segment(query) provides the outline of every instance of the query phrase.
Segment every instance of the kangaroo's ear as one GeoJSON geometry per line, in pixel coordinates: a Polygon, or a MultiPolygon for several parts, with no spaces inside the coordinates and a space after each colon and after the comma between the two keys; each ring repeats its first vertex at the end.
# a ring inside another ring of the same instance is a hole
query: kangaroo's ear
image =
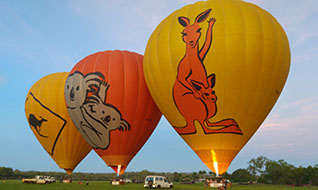
{"type": "Polygon", "coordinates": [[[196,23],[200,23],[207,19],[207,18],[210,13],[212,9],[209,9],[201,13],[197,16],[195,21],[196,23]]]}
{"type": "Polygon", "coordinates": [[[178,17],[178,20],[180,24],[184,27],[188,26],[190,23],[189,19],[186,17],[178,17]]]}
{"type": "Polygon", "coordinates": [[[208,81],[211,88],[213,88],[215,85],[215,77],[216,79],[215,74],[211,74],[208,78],[208,81]]]}

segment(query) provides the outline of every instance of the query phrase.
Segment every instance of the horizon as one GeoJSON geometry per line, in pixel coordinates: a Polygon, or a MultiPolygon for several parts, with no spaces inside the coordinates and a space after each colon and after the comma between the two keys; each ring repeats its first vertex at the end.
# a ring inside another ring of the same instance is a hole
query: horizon
{"type": "MultiPolygon", "coordinates": [[[[189,171],[179,171],[181,172],[173,171],[153,171],[145,169],[137,171],[126,171],[121,175],[118,176],[122,176],[126,174],[127,173],[137,173],[145,171],[152,173],[192,173],[196,172],[197,173],[201,171],[205,171],[207,175],[211,175],[208,173],[211,172],[215,174],[214,172],[208,169],[207,170],[189,171]]],[[[18,170],[20,172],[50,172],[61,173],[65,173],[65,171],[47,171],[29,170],[20,170],[16,168],[10,168],[14,171],[18,170]]],[[[105,172],[83,172],[80,171],[76,172],[72,172],[72,174],[70,175],[77,173],[85,173],[102,174],[112,174],[117,176],[119,175],[113,172],[115,171],[105,172]]],[[[248,170],[248,166],[249,166],[248,164],[247,167],[243,168],[238,168],[234,171],[231,172],[231,173],[227,171],[226,173],[230,175],[231,175],[237,170],[244,169],[248,170]]],[[[317,164],[311,165],[309,165],[303,168],[314,167],[318,167],[318,162],[317,164]]],[[[277,162],[281,160],[286,161],[282,159],[275,160],[265,157],[271,161],[275,161],[277,162]]],[[[295,166],[297,168],[302,167],[304,166],[300,165],[299,166],[295,166]]],[[[9,168],[5,166],[0,166],[0,167],[9,168]]],[[[258,157],[254,157],[256,158],[260,157],[259,155],[258,157]]],[[[250,158],[253,159],[255,158],[250,158]]],[[[294,166],[293,164],[290,165],[292,165],[294,166]]],[[[288,164],[290,164],[289,162],[288,164]]]]}
{"type": "MultiPolygon", "coordinates": [[[[61,2],[37,1],[19,1],[2,0],[0,4],[0,30],[2,34],[0,38],[0,55],[2,59],[0,66],[0,84],[1,96],[0,117],[2,121],[0,139],[0,166],[14,168],[22,171],[37,170],[63,172],[51,158],[37,140],[30,129],[24,113],[24,104],[26,95],[33,84],[41,78],[51,73],[60,72],[70,72],[74,65],[86,56],[99,51],[119,49],[126,49],[143,54],[149,37],[158,24],[172,12],[196,1],[192,0],[157,0],[151,1],[143,0],[136,2],[122,0],[114,1],[103,1],[97,0],[88,2],[71,0],[61,2]]],[[[251,159],[262,155],[272,160],[282,159],[295,166],[306,166],[318,164],[318,151],[316,147],[318,128],[318,89],[313,86],[318,80],[318,49],[317,45],[318,29],[318,2],[314,0],[303,1],[299,0],[248,0],[264,9],[273,15],[283,27],[288,37],[291,51],[291,65],[288,78],[282,93],[270,113],[260,127],[231,163],[228,172],[233,173],[236,169],[248,166],[247,162],[251,159]]],[[[210,171],[171,126],[163,116],[149,139],[129,164],[126,172],[147,170],[156,171],[192,172],[201,170],[210,171]]],[[[82,173],[101,172],[110,173],[114,171],[92,150],[73,171],[82,173]]]]}

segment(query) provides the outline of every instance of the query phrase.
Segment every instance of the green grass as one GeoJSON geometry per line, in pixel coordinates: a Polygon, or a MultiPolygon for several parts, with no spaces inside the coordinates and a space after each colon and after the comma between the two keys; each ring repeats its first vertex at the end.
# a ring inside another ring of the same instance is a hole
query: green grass
{"type": "MultiPolygon", "coordinates": [[[[113,186],[108,183],[110,182],[89,182],[89,186],[85,185],[85,180],[83,185],[79,185],[77,181],[70,184],[63,184],[58,182],[56,183],[40,185],[41,184],[22,184],[21,180],[0,180],[0,190],[62,190],[119,190],[146,190],[143,188],[143,184],[127,184],[119,186],[113,186]]],[[[235,185],[229,190],[318,190],[318,187],[295,187],[275,185],[235,185]]],[[[174,190],[217,190],[213,188],[204,187],[203,184],[184,185],[180,184],[175,184],[174,190]]]]}
{"type": "Polygon", "coordinates": [[[318,186],[306,187],[297,187],[282,185],[234,185],[231,190],[318,190],[318,186]]]}

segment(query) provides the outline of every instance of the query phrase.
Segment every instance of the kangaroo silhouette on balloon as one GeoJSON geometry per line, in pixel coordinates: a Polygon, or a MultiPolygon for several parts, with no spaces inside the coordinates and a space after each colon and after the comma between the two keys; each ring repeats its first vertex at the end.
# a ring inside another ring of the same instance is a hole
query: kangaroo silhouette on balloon
{"type": "Polygon", "coordinates": [[[199,122],[205,134],[226,133],[238,134],[242,135],[242,132],[237,123],[234,119],[226,119],[216,122],[210,122],[209,119],[216,115],[217,111],[217,104],[216,106],[217,97],[213,89],[216,82],[216,76],[214,73],[208,76],[203,62],[204,59],[211,46],[212,40],[212,32],[213,26],[217,19],[213,18],[208,20],[208,28],[204,44],[199,51],[199,41],[201,34],[201,28],[199,24],[205,21],[209,15],[212,9],[208,9],[197,16],[195,20],[194,24],[190,25],[190,20],[186,17],[179,17],[177,21],[185,28],[182,32],[182,37],[183,41],[186,45],[186,52],[178,66],[176,80],[173,87],[173,96],[175,104],[186,121],[186,125],[182,127],[174,126],[174,129],[181,135],[194,134],[197,132],[194,124],[195,120],[199,122]]]}
{"type": "Polygon", "coordinates": [[[34,127],[34,128],[41,137],[48,138],[48,136],[43,135],[40,133],[42,124],[43,122],[47,122],[48,121],[40,116],[40,120],[36,118],[33,114],[30,114],[28,120],[31,126],[34,127]]]}

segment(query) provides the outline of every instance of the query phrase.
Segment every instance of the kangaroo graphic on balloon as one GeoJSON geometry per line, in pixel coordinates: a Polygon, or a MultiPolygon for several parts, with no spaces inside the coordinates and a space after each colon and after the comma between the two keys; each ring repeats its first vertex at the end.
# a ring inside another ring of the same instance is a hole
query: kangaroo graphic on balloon
{"type": "Polygon", "coordinates": [[[204,22],[209,15],[212,9],[208,9],[197,16],[195,20],[194,24],[190,25],[190,20],[186,17],[179,17],[177,21],[185,28],[182,32],[182,39],[186,46],[186,53],[179,63],[177,71],[177,76],[173,88],[173,97],[175,104],[179,111],[186,121],[186,125],[182,127],[174,126],[174,129],[181,135],[195,134],[197,131],[194,122],[198,120],[205,134],[226,133],[238,134],[242,135],[242,132],[238,124],[234,119],[230,118],[215,122],[208,121],[217,114],[217,106],[216,104],[217,98],[215,90],[213,89],[216,83],[216,75],[213,73],[208,76],[203,61],[211,47],[212,39],[212,30],[216,20],[214,17],[208,20],[208,27],[205,42],[199,51],[199,40],[201,36],[201,31],[202,29],[199,24],[204,22]]]}
{"type": "Polygon", "coordinates": [[[39,135],[44,138],[48,138],[48,136],[46,136],[40,133],[42,124],[43,122],[47,122],[48,121],[40,116],[40,120],[36,118],[37,117],[33,114],[30,114],[28,119],[30,126],[34,127],[34,128],[39,135]]]}
{"type": "Polygon", "coordinates": [[[75,118],[73,121],[75,125],[89,144],[94,148],[101,149],[107,149],[110,143],[110,132],[119,129],[117,130],[123,131],[130,130],[130,125],[126,120],[122,119],[121,114],[118,109],[112,105],[106,103],[106,98],[107,92],[110,86],[104,79],[104,75],[99,72],[89,73],[84,76],[81,72],[77,71],[69,75],[66,82],[64,92],[67,108],[71,116],[75,118]],[[76,114],[80,112],[80,116],[76,114]]]}

